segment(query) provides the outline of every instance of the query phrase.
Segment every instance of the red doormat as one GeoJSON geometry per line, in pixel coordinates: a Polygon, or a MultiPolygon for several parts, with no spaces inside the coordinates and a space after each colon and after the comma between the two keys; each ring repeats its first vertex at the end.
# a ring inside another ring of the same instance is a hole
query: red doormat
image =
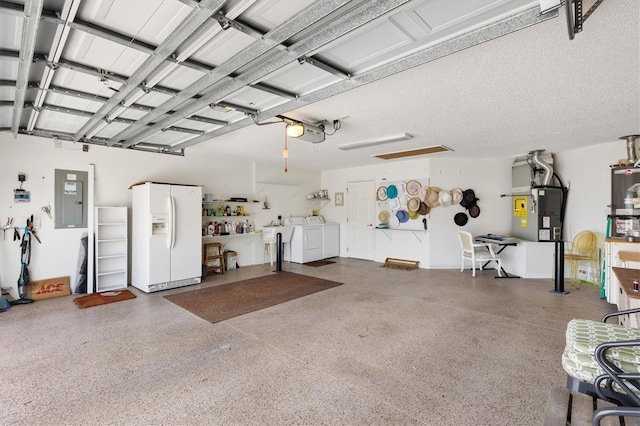
{"type": "Polygon", "coordinates": [[[302,275],[289,272],[282,272],[256,278],[225,284],[217,285],[196,290],[165,296],[163,297],[173,303],[209,322],[214,323],[273,306],[318,292],[342,285],[342,283],[330,281],[319,278],[302,275]]]}
{"type": "Polygon", "coordinates": [[[137,298],[136,296],[128,290],[122,290],[120,291],[112,291],[100,293],[95,293],[75,298],[74,303],[81,309],[106,304],[137,298]]]}

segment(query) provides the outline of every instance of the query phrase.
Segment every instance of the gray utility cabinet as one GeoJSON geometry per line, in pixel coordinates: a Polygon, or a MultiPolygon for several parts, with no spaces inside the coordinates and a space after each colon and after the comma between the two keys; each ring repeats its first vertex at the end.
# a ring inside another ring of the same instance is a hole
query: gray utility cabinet
{"type": "Polygon", "coordinates": [[[55,228],[87,228],[88,224],[88,172],[56,169],[55,172],[55,186],[54,190],[55,204],[54,214],[55,216],[55,228]]]}

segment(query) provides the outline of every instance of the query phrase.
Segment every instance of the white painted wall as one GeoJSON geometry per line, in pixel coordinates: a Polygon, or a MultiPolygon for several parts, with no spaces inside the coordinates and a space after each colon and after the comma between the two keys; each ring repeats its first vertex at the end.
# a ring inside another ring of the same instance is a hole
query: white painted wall
{"type": "MultiPolygon", "coordinates": [[[[33,280],[68,275],[75,281],[81,234],[85,230],[75,229],[55,230],[52,222],[40,209],[47,203],[53,204],[53,169],[88,170],[90,164],[95,164],[95,205],[131,205],[128,187],[134,182],[145,180],[200,184],[217,198],[236,196],[269,200],[271,210],[262,210],[262,204],[252,204],[256,226],[266,225],[278,216],[307,216],[316,208],[327,220],[341,223],[341,256],[346,256],[347,183],[351,181],[372,180],[405,180],[415,178],[430,178],[433,185],[448,189],[455,187],[474,189],[480,201],[481,216],[470,220],[464,228],[475,234],[484,233],[508,234],[510,226],[510,199],[499,196],[510,191],[511,159],[448,159],[436,157],[383,163],[379,165],[327,171],[320,173],[290,170],[286,175],[282,169],[262,166],[259,158],[249,161],[215,158],[196,147],[189,149],[185,158],[93,146],[88,153],[81,152],[81,145],[63,142],[63,148],[57,150],[50,139],[22,136],[15,140],[9,133],[0,133],[0,221],[3,225],[8,217],[41,215],[42,227],[38,232],[43,244],[34,243],[30,270],[33,280]],[[21,172],[28,174],[23,188],[31,191],[32,201],[27,204],[14,204],[12,191],[19,186],[16,175],[21,172]],[[305,195],[320,189],[328,189],[331,201],[307,201],[305,195]],[[345,206],[334,206],[335,192],[345,192],[345,206]]],[[[567,209],[565,240],[570,240],[579,230],[592,229],[603,239],[610,200],[610,165],[626,155],[625,141],[617,141],[554,154],[555,170],[570,187],[567,209]]],[[[424,268],[458,268],[460,264],[456,235],[457,227],[453,221],[454,214],[462,209],[458,207],[435,208],[430,216],[428,236],[420,241],[411,233],[393,234],[392,240],[377,230],[375,261],[382,262],[387,256],[419,260],[424,268]]],[[[6,240],[0,242],[0,285],[12,288],[13,295],[17,296],[16,282],[19,276],[20,252],[18,242],[12,241],[12,233],[7,232],[6,240]]]]}
{"type": "Polygon", "coordinates": [[[556,171],[569,187],[564,236],[565,241],[571,241],[576,234],[584,230],[591,230],[596,233],[600,242],[604,239],[606,228],[606,219],[611,210],[607,206],[611,204],[611,175],[610,166],[614,164],[620,159],[627,159],[626,141],[619,141],[595,145],[562,153],[554,154],[554,166],[556,171]]]}
{"type": "MultiPolygon", "coordinates": [[[[367,166],[326,171],[321,173],[321,186],[329,191],[331,199],[335,199],[335,192],[344,192],[344,206],[336,206],[333,201],[325,206],[321,212],[326,221],[340,222],[340,250],[341,256],[348,257],[347,246],[347,208],[349,200],[347,192],[348,182],[354,182],[372,180],[377,184],[381,179],[394,180],[402,180],[428,178],[429,170],[429,161],[424,159],[385,163],[379,166],[367,166]]],[[[428,264],[429,251],[428,240],[423,233],[418,233],[421,237],[420,241],[412,232],[402,231],[389,231],[375,230],[375,261],[383,263],[387,256],[420,261],[421,268],[428,264]]],[[[371,195],[375,201],[375,194],[371,195]]]]}
{"type": "MultiPolygon", "coordinates": [[[[474,234],[492,233],[497,234],[509,234],[511,223],[511,198],[499,196],[511,192],[511,159],[449,159],[435,157],[427,159],[410,160],[364,167],[326,171],[322,173],[321,186],[328,189],[333,198],[335,191],[345,191],[349,181],[372,180],[376,182],[385,177],[390,180],[406,180],[414,178],[429,177],[431,185],[447,189],[458,187],[462,189],[473,188],[480,201],[481,215],[462,228],[474,234]]],[[[619,159],[626,158],[626,146],[623,140],[583,148],[563,153],[553,153],[555,170],[570,188],[565,221],[565,240],[569,242],[578,231],[591,228],[603,241],[610,201],[610,166],[619,159]]],[[[429,220],[429,230],[425,241],[420,242],[410,233],[399,233],[390,237],[377,230],[375,261],[382,262],[387,257],[397,257],[421,261],[421,267],[436,269],[441,268],[458,268],[460,264],[459,246],[456,237],[457,227],[453,221],[454,214],[464,210],[459,206],[432,209],[429,220]]],[[[346,244],[346,229],[347,207],[336,207],[331,204],[325,207],[322,212],[327,220],[341,222],[341,256],[348,256],[346,244]]]]}
{"type": "Polygon", "coordinates": [[[511,197],[501,197],[502,194],[509,194],[511,189],[511,159],[445,159],[433,158],[431,162],[431,184],[447,190],[456,187],[464,190],[470,188],[475,192],[481,212],[479,218],[470,218],[467,224],[461,228],[454,223],[453,218],[455,214],[465,210],[459,205],[446,208],[438,207],[432,211],[430,223],[430,247],[431,255],[429,267],[435,269],[459,268],[461,263],[460,248],[457,235],[458,229],[462,229],[475,235],[491,233],[498,235],[509,235],[511,225],[511,197]]]}
{"type": "MultiPolygon", "coordinates": [[[[310,209],[305,194],[319,189],[320,173],[291,170],[285,174],[280,168],[267,168],[259,165],[259,159],[252,161],[217,158],[196,146],[187,151],[185,157],[162,155],[121,149],[90,146],[89,152],[81,152],[82,145],[63,141],[63,148],[55,148],[52,140],[21,135],[15,140],[10,133],[0,133],[0,222],[4,225],[8,217],[41,215],[42,228],[37,231],[43,245],[34,243],[32,261],[29,269],[33,280],[70,275],[73,283],[76,276],[81,234],[87,229],[54,229],[54,224],[40,208],[49,202],[54,207],[54,169],[88,170],[90,164],[95,164],[95,205],[110,205],[131,206],[130,184],[143,180],[203,185],[203,193],[213,193],[216,198],[227,198],[232,196],[263,199],[266,195],[272,204],[272,210],[261,210],[262,204],[250,204],[257,227],[267,224],[279,214],[310,214],[310,209]],[[19,186],[17,176],[21,171],[28,175],[23,187],[31,192],[32,202],[17,204],[13,202],[13,190],[19,186]],[[254,180],[277,179],[279,183],[296,186],[298,192],[284,191],[278,187],[259,187],[254,180]]],[[[6,240],[0,242],[0,283],[4,288],[11,287],[16,298],[20,263],[20,244],[12,240],[12,232],[7,232],[6,240]]]]}
{"type": "MultiPolygon", "coordinates": [[[[336,191],[345,191],[349,181],[374,180],[376,183],[384,178],[388,180],[404,180],[429,178],[431,185],[449,190],[456,187],[463,189],[472,188],[480,199],[481,215],[475,219],[470,219],[464,229],[474,233],[508,233],[510,226],[510,201],[499,196],[510,191],[511,183],[511,160],[422,158],[411,160],[383,163],[379,165],[326,171],[322,173],[321,184],[323,188],[327,188],[333,199],[336,191]]],[[[455,214],[464,210],[460,205],[448,207],[439,207],[432,210],[428,222],[429,231],[425,234],[402,231],[376,231],[376,250],[375,261],[382,262],[388,257],[418,260],[421,268],[456,268],[460,266],[460,252],[457,237],[458,226],[452,221],[455,214]]],[[[345,201],[345,207],[327,206],[322,213],[327,220],[341,222],[341,256],[348,256],[346,234],[347,207],[345,201]]]]}

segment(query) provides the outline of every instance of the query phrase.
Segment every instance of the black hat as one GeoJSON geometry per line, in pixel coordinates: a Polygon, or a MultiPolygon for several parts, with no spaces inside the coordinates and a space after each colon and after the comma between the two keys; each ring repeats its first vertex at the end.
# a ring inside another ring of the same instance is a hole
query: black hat
{"type": "Polygon", "coordinates": [[[478,201],[478,198],[476,198],[475,193],[473,189],[468,189],[464,191],[463,192],[463,196],[461,202],[460,200],[460,205],[466,209],[468,209],[478,201]]]}
{"type": "Polygon", "coordinates": [[[468,221],[468,217],[466,213],[465,213],[459,212],[461,213],[457,213],[454,217],[454,222],[459,226],[465,226],[468,221]]]}
{"type": "Polygon", "coordinates": [[[478,217],[480,213],[480,209],[478,205],[476,203],[469,208],[469,214],[472,218],[476,218],[478,217]]]}

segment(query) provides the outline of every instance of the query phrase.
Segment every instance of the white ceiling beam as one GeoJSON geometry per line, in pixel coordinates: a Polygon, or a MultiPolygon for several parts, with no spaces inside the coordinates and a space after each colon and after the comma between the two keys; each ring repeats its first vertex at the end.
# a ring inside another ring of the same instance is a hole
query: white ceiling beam
{"type": "Polygon", "coordinates": [[[119,92],[114,94],[107,103],[73,136],[75,141],[79,140],[96,126],[108,115],[111,110],[119,104],[133,91],[159,66],[177,50],[189,36],[208,20],[225,2],[224,0],[202,0],[199,4],[197,9],[194,9],[190,14],[154,51],[153,55],[128,78],[124,85],[119,88],[119,92]]]}
{"type": "MultiPolygon", "coordinates": [[[[77,18],[75,21],[68,23],[72,29],[89,34],[93,36],[98,37],[147,54],[152,55],[157,48],[156,46],[117,32],[77,18]]],[[[41,19],[54,24],[63,25],[64,21],[54,12],[49,10],[44,10],[41,19]]],[[[206,72],[211,68],[207,65],[196,61],[188,60],[184,60],[183,65],[202,72],[206,72]]],[[[0,11],[11,11],[11,9],[4,7],[0,3],[0,11]]],[[[170,57],[166,59],[169,62],[177,62],[175,58],[170,57]]]]}
{"type": "MultiPolygon", "coordinates": [[[[42,129],[36,129],[31,132],[27,132],[23,129],[18,132],[21,134],[46,138],[55,138],[62,140],[73,142],[73,134],[65,132],[42,129]]],[[[167,146],[165,145],[145,142],[135,147],[129,148],[133,150],[152,153],[158,153],[177,156],[184,156],[184,150],[179,150],[178,152],[168,151],[167,146]]],[[[85,140],[82,143],[100,146],[106,146],[106,139],[100,138],[92,138],[85,140]]],[[[0,127],[0,132],[10,131],[10,128],[6,128],[0,127]]]]}
{"type": "Polygon", "coordinates": [[[30,70],[34,53],[37,34],[44,0],[27,0],[25,4],[20,54],[16,90],[11,130],[16,139],[23,111],[30,70]]]}
{"type": "MultiPolygon", "coordinates": [[[[144,117],[136,124],[110,139],[109,144],[114,144],[122,140],[126,140],[123,146],[128,147],[140,142],[149,136],[161,130],[163,126],[154,125],[148,130],[144,130],[143,125],[157,120],[169,110],[178,108],[182,104],[230,75],[274,48],[278,47],[287,40],[342,7],[348,1],[340,0],[320,0],[295,15],[282,24],[267,33],[262,37],[199,80],[182,91],[176,96],[155,109],[153,113],[144,117]]],[[[180,109],[177,113],[160,121],[168,126],[185,117],[195,113],[209,104],[221,100],[227,95],[253,82],[258,81],[260,77],[246,79],[247,75],[258,74],[262,77],[273,71],[261,73],[264,68],[263,63],[247,73],[239,75],[228,84],[222,85],[222,89],[217,89],[197,100],[180,109]],[[219,95],[221,90],[225,92],[224,96],[219,95]]],[[[292,56],[290,51],[279,51],[274,57],[280,60],[281,64],[276,64],[275,69],[295,60],[301,55],[292,56]]],[[[387,2],[369,2],[368,9],[381,9],[390,10],[398,2],[404,3],[408,0],[396,0],[387,2]]],[[[343,34],[337,29],[336,21],[348,26],[342,17],[324,26],[335,32],[335,38],[343,34]]],[[[344,16],[352,16],[351,12],[344,16]]],[[[332,31],[324,31],[326,35],[332,31]]],[[[312,50],[303,52],[307,54],[312,50]]]]}
{"type": "MultiPolygon", "coordinates": [[[[81,0],[65,0],[62,11],[61,18],[64,22],[63,26],[58,26],[54,35],[48,58],[51,62],[57,62],[60,58],[66,44],[68,36],[70,30],[69,25],[75,18],[81,0]]],[[[56,69],[49,67],[45,67],[43,75],[39,87],[41,88],[36,95],[34,103],[35,108],[32,111],[27,127],[27,131],[32,131],[35,127],[39,113],[38,109],[44,102],[47,90],[50,85],[56,69]]]]}
{"type": "MultiPolygon", "coordinates": [[[[35,105],[26,103],[24,106],[39,110],[40,111],[45,110],[54,112],[82,117],[90,117],[94,114],[89,111],[82,110],[51,104],[43,104],[37,107],[35,105]]],[[[87,135],[90,138],[112,122],[128,125],[135,123],[135,120],[114,117],[113,119],[105,119],[92,132],[87,135]]],[[[177,126],[172,126],[164,130],[168,130],[198,135],[202,135],[205,131],[177,126]]]]}
{"type": "Polygon", "coordinates": [[[537,7],[535,7],[504,19],[485,27],[472,31],[410,55],[392,63],[383,65],[330,86],[267,110],[260,111],[258,117],[242,119],[226,126],[172,146],[171,149],[182,150],[188,147],[256,123],[254,120],[263,121],[316,102],[381,79],[411,68],[424,64],[477,45],[558,16],[558,10],[541,15],[537,7]]]}
{"type": "MultiPolygon", "coordinates": [[[[91,93],[76,90],[53,85],[49,85],[46,92],[52,92],[74,98],[87,100],[100,103],[104,103],[108,102],[109,98],[91,93]]],[[[201,116],[194,115],[184,119],[194,121],[221,126],[227,125],[228,122],[201,116]]],[[[151,107],[134,103],[126,108],[129,109],[140,111],[147,113],[154,109],[151,107]]],[[[0,87],[15,87],[16,83],[14,80],[0,80],[0,87]]],[[[29,83],[29,89],[38,89],[37,83],[29,83]]]]}

